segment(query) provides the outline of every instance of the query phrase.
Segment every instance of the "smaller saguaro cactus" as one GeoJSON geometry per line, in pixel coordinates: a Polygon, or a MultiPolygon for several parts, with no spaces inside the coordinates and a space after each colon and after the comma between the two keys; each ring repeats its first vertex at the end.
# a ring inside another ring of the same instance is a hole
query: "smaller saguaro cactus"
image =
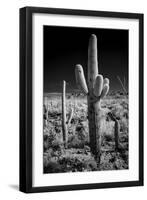
{"type": "Polygon", "coordinates": [[[66,118],[66,83],[63,79],[63,84],[62,99],[62,124],[63,138],[64,146],[66,149],[67,145],[67,133],[66,118]]]}
{"type": "Polygon", "coordinates": [[[77,85],[87,97],[88,103],[88,111],[89,129],[90,143],[90,147],[92,152],[95,156],[98,166],[100,162],[101,146],[101,121],[103,114],[103,112],[101,108],[101,101],[107,94],[109,90],[109,79],[105,77],[103,80],[103,76],[98,73],[98,69],[97,50],[97,40],[96,35],[92,34],[89,40],[88,53],[88,80],[87,84],[86,82],[82,66],[79,64],[76,65],[75,72],[77,85]],[[87,85],[88,82],[88,87],[87,85]]]}
{"type": "Polygon", "coordinates": [[[115,137],[114,135],[115,139],[115,150],[118,150],[119,148],[119,142],[120,128],[120,124],[118,120],[116,118],[115,120],[115,132],[114,133],[115,137]]]}
{"type": "Polygon", "coordinates": [[[62,99],[62,127],[63,137],[64,147],[67,148],[68,134],[68,125],[70,124],[73,114],[73,110],[72,106],[69,114],[68,120],[67,121],[66,112],[66,82],[67,81],[63,80],[63,84],[62,99]]]}
{"type": "Polygon", "coordinates": [[[110,112],[109,111],[108,115],[111,119],[112,120],[115,122],[114,128],[114,132],[115,144],[115,150],[118,150],[119,148],[119,142],[120,128],[120,123],[119,122],[114,115],[110,112]]]}

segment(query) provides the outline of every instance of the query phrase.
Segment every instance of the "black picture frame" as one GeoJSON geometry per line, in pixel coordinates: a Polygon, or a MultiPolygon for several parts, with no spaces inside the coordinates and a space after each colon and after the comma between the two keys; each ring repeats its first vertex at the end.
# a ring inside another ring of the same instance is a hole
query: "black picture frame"
{"type": "Polygon", "coordinates": [[[28,193],[41,192],[46,192],[76,190],[92,189],[105,188],[126,187],[135,186],[142,186],[144,181],[143,180],[144,175],[143,174],[143,14],[133,13],[108,12],[100,11],[79,10],[63,9],[51,8],[31,7],[25,7],[20,9],[20,187],[20,191],[28,193]],[[34,187],[32,185],[32,148],[32,95],[33,91],[32,86],[32,41],[32,17],[34,13],[55,14],[68,15],[75,16],[90,16],[105,17],[116,18],[135,19],[139,20],[139,50],[138,48],[139,56],[139,120],[139,180],[134,181],[118,182],[98,183],[74,185],[68,185],[58,186],[58,183],[56,186],[34,187]]]}

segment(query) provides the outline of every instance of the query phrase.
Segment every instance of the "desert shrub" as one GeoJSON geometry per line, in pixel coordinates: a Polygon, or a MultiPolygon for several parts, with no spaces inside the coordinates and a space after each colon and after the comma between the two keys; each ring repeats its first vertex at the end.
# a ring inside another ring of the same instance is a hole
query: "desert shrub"
{"type": "Polygon", "coordinates": [[[72,133],[68,135],[68,147],[71,148],[83,148],[85,144],[89,143],[89,135],[87,129],[87,125],[88,127],[87,123],[85,124],[82,123],[80,124],[79,125],[75,127],[74,132],[72,132],[72,133]]]}
{"type": "Polygon", "coordinates": [[[79,136],[75,134],[76,135],[69,136],[68,143],[68,148],[83,148],[85,143],[83,143],[85,142],[81,140],[77,137],[79,136]]]}
{"type": "Polygon", "coordinates": [[[63,146],[63,141],[59,139],[57,139],[53,141],[51,146],[54,152],[55,151],[61,151],[62,150],[64,145],[63,146]]]}
{"type": "Polygon", "coordinates": [[[93,171],[97,170],[97,165],[94,159],[91,155],[92,154],[87,155],[83,154],[82,149],[80,152],[80,150],[78,151],[77,152],[73,154],[69,154],[63,157],[59,160],[60,166],[61,164],[64,169],[64,171],[70,171],[74,172],[81,171],[93,171]]]}
{"type": "Polygon", "coordinates": [[[111,153],[107,152],[104,152],[101,157],[101,161],[100,168],[102,170],[109,170],[128,169],[128,162],[126,162],[126,158],[128,158],[126,154],[126,157],[122,157],[122,153],[116,152],[111,153]]]}
{"type": "Polygon", "coordinates": [[[118,170],[123,169],[127,169],[128,167],[128,166],[124,161],[123,159],[117,158],[116,159],[114,163],[114,168],[116,169],[120,169],[118,170]]]}
{"type": "Polygon", "coordinates": [[[90,152],[86,152],[88,153],[86,155],[82,149],[75,150],[73,149],[71,150],[67,150],[61,153],[63,154],[58,157],[57,155],[55,158],[55,153],[51,151],[50,151],[44,155],[44,173],[51,173],[68,172],[87,171],[93,171],[97,170],[97,165],[95,161],[90,152]]]}
{"type": "Polygon", "coordinates": [[[115,107],[112,108],[112,111],[111,111],[114,116],[119,119],[123,116],[123,108],[120,104],[116,104],[115,107]]]}
{"type": "Polygon", "coordinates": [[[56,161],[51,161],[49,162],[48,163],[45,167],[44,165],[44,173],[57,173],[62,172],[62,166],[56,161]]]}
{"type": "Polygon", "coordinates": [[[109,153],[104,152],[103,154],[102,152],[100,166],[100,170],[113,170],[113,162],[109,161],[112,159],[112,155],[109,153]]]}
{"type": "Polygon", "coordinates": [[[114,131],[114,122],[112,121],[108,121],[104,120],[102,124],[102,134],[105,135],[113,135],[114,131]]]}
{"type": "Polygon", "coordinates": [[[112,141],[113,141],[114,137],[113,136],[109,134],[108,136],[108,134],[106,135],[105,133],[104,138],[105,140],[109,142],[112,141]]]}

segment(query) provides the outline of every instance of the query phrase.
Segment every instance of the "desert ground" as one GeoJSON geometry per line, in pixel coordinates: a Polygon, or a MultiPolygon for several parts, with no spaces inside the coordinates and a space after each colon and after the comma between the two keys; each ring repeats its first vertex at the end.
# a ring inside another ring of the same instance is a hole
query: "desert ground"
{"type": "Polygon", "coordinates": [[[129,151],[128,141],[129,137],[128,132],[128,97],[118,93],[114,95],[109,95],[102,100],[101,104],[105,114],[104,116],[102,129],[101,142],[101,152],[100,165],[98,166],[91,152],[89,145],[89,132],[88,127],[87,104],[87,98],[82,95],[75,95],[67,92],[66,98],[66,102],[67,120],[69,116],[72,109],[73,111],[72,117],[70,122],[67,126],[68,132],[68,137],[67,148],[64,148],[63,142],[62,125],[62,98],[60,93],[46,93],[44,95],[43,116],[44,120],[43,131],[43,161],[44,173],[52,173],[75,172],[86,172],[90,171],[111,170],[124,170],[129,168],[128,159],[128,149],[129,151]],[[107,114],[111,112],[115,116],[118,121],[120,125],[119,142],[119,148],[117,151],[115,148],[114,131],[114,122],[107,114]]]}

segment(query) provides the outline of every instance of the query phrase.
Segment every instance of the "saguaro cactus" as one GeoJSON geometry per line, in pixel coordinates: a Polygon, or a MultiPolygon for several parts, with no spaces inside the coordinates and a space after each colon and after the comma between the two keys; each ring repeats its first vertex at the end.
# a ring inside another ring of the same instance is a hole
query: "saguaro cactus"
{"type": "Polygon", "coordinates": [[[63,137],[64,147],[67,148],[68,134],[68,127],[70,124],[73,114],[73,110],[72,105],[69,113],[68,121],[66,115],[66,82],[67,81],[63,80],[63,84],[62,99],[62,127],[63,137]]]}
{"type": "Polygon", "coordinates": [[[117,118],[110,112],[109,111],[108,115],[115,123],[114,127],[114,131],[115,145],[115,149],[116,151],[119,150],[120,145],[119,144],[120,127],[119,119],[118,121],[117,118]]]}
{"type": "Polygon", "coordinates": [[[66,149],[67,145],[67,133],[66,118],[66,83],[63,79],[63,84],[62,99],[62,124],[63,138],[64,146],[66,149]]]}
{"type": "Polygon", "coordinates": [[[120,129],[120,125],[118,120],[116,118],[115,120],[115,133],[114,131],[115,139],[115,150],[118,150],[119,148],[119,141],[120,129]]]}
{"type": "Polygon", "coordinates": [[[97,50],[97,40],[96,35],[92,34],[89,40],[88,53],[88,85],[87,87],[86,81],[84,75],[83,69],[81,65],[77,64],[75,69],[76,81],[78,86],[83,92],[83,93],[87,95],[88,105],[88,111],[89,127],[90,145],[92,153],[95,155],[98,164],[100,163],[101,141],[101,120],[103,113],[102,109],[101,108],[101,99],[108,93],[109,89],[109,79],[107,78],[103,79],[103,76],[98,73],[98,69],[97,50]]]}

